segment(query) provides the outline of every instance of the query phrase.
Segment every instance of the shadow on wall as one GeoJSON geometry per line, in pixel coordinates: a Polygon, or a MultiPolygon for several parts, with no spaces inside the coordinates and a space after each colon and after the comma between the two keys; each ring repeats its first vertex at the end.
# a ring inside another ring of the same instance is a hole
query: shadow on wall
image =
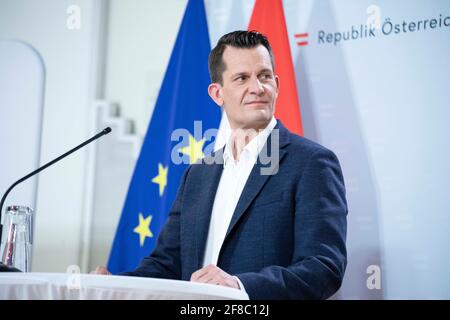
{"type": "Polygon", "coordinates": [[[318,142],[333,150],[340,160],[344,175],[347,191],[347,198],[349,210],[347,239],[348,263],[344,280],[341,289],[330,299],[381,299],[385,296],[383,283],[384,275],[381,280],[381,289],[368,289],[367,284],[368,277],[367,268],[372,265],[381,267],[380,216],[376,189],[370,167],[366,144],[360,126],[344,55],[340,46],[319,46],[316,41],[316,37],[319,30],[335,31],[337,27],[332,6],[330,1],[314,1],[307,29],[302,32],[309,32],[309,45],[301,47],[295,60],[298,90],[304,127],[305,137],[318,142]]]}

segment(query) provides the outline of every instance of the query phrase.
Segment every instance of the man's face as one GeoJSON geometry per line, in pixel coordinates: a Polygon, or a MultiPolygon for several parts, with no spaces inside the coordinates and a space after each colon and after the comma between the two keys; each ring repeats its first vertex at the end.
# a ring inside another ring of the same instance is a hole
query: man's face
{"type": "Polygon", "coordinates": [[[251,128],[256,129],[264,128],[270,121],[274,113],[275,103],[278,93],[278,77],[274,75],[269,53],[264,46],[260,45],[254,48],[237,48],[228,46],[223,53],[223,58],[226,68],[222,75],[222,85],[215,83],[210,85],[209,91],[211,96],[218,105],[223,105],[232,129],[240,128],[247,129],[251,128]]]}

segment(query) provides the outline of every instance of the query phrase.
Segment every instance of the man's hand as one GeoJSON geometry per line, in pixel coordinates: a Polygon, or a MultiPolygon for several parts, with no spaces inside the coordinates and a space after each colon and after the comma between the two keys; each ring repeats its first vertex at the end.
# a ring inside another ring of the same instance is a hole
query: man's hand
{"type": "Polygon", "coordinates": [[[235,277],[230,275],[222,270],[216,266],[211,264],[198,270],[191,275],[191,281],[193,282],[206,283],[220,285],[233,288],[240,289],[239,284],[235,277]]]}
{"type": "Polygon", "coordinates": [[[108,275],[111,275],[111,272],[108,271],[106,267],[102,266],[98,266],[95,270],[90,272],[90,274],[108,275]]]}

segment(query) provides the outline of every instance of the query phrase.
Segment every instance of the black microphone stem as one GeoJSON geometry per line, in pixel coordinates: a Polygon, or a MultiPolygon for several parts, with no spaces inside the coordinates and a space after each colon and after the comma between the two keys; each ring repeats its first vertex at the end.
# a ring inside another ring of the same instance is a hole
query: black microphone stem
{"type": "Polygon", "coordinates": [[[74,152],[88,144],[93,141],[110,132],[111,132],[111,128],[107,127],[99,133],[72,149],[62,155],[42,166],[17,181],[11,185],[3,196],[0,202],[0,240],[1,242],[2,231],[3,225],[2,227],[1,221],[2,211],[3,205],[7,196],[14,187],[27,179],[45,169],[55,163],[74,152]]]}

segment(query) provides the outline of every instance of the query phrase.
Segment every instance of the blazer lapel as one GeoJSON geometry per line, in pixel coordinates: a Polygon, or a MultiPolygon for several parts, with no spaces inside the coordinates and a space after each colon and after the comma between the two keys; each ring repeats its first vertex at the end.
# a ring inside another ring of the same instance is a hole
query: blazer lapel
{"type": "MultiPolygon", "coordinates": [[[[265,175],[261,174],[261,169],[269,169],[264,165],[262,164],[259,156],[253,168],[245,185],[234,212],[224,240],[225,241],[244,213],[254,199],[267,181],[273,174],[273,173],[278,171],[278,166],[281,162],[287,151],[283,149],[289,142],[289,132],[278,120],[278,123],[274,129],[274,130],[278,129],[279,137],[279,158],[278,165],[270,170],[265,172],[265,175]]],[[[271,150],[272,136],[272,132],[266,143],[267,150],[271,150]]]]}
{"type": "Polygon", "coordinates": [[[212,164],[205,165],[205,169],[202,175],[202,190],[198,192],[204,192],[204,197],[201,204],[200,202],[199,210],[195,215],[195,233],[196,245],[195,245],[198,264],[198,269],[202,264],[203,253],[206,247],[206,243],[213,205],[217,189],[223,169],[223,159],[218,159],[223,153],[218,152],[215,157],[218,160],[212,164]]]}

